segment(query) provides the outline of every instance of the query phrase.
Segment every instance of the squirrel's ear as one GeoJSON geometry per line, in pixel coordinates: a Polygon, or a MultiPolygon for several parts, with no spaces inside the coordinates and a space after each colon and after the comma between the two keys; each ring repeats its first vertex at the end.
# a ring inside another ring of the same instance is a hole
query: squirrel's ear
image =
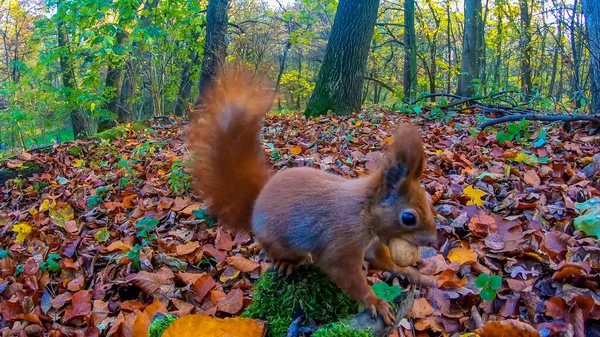
{"type": "Polygon", "coordinates": [[[393,162],[399,164],[404,164],[407,172],[407,178],[415,180],[420,180],[425,166],[425,153],[422,139],[418,132],[417,128],[409,124],[402,124],[396,132],[390,149],[391,153],[388,154],[393,162]]]}
{"type": "Polygon", "coordinates": [[[391,163],[383,170],[382,183],[382,193],[380,199],[382,203],[387,204],[393,204],[397,199],[401,193],[401,187],[403,183],[407,177],[407,171],[406,167],[404,163],[391,163]]]}

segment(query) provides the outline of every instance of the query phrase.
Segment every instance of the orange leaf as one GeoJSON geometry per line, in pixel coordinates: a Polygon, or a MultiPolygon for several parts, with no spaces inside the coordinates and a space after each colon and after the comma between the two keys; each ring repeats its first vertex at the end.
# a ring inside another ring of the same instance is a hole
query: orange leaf
{"type": "Polygon", "coordinates": [[[220,226],[217,230],[217,233],[214,247],[221,250],[230,251],[235,244],[231,239],[231,235],[227,232],[225,232],[220,226]]]}
{"type": "Polygon", "coordinates": [[[211,302],[213,305],[217,305],[218,301],[222,298],[226,297],[226,295],[224,292],[217,290],[212,290],[211,293],[211,302]]]}
{"type": "Polygon", "coordinates": [[[205,296],[216,286],[216,283],[209,274],[204,274],[194,282],[192,286],[192,290],[194,294],[194,296],[198,302],[202,302],[205,296]]]}
{"type": "Polygon", "coordinates": [[[123,201],[123,207],[129,209],[135,208],[135,206],[133,202],[137,199],[138,196],[136,195],[128,195],[130,196],[126,196],[123,201]]]}
{"type": "Polygon", "coordinates": [[[194,273],[180,272],[176,275],[181,281],[187,285],[190,285],[194,283],[205,274],[201,273],[194,273]]]}
{"type": "Polygon", "coordinates": [[[182,245],[177,245],[176,248],[176,255],[178,256],[187,255],[192,253],[197,249],[201,246],[200,245],[199,242],[195,241],[191,241],[186,243],[182,245]]]}
{"type": "Polygon", "coordinates": [[[465,285],[467,281],[463,276],[463,278],[459,280],[457,276],[456,275],[456,271],[449,269],[441,273],[437,281],[440,288],[450,287],[454,287],[459,288],[465,285]]]}
{"type": "Polygon", "coordinates": [[[86,316],[91,312],[92,306],[92,302],[91,300],[92,296],[90,291],[81,290],[74,294],[71,299],[73,305],[66,309],[65,314],[63,318],[65,322],[67,322],[74,318],[78,318],[86,316]]]}
{"type": "Polygon", "coordinates": [[[468,263],[477,262],[477,254],[469,247],[458,247],[451,249],[448,255],[448,259],[452,262],[458,262],[462,265],[468,263]]]}
{"type": "Polygon", "coordinates": [[[186,215],[192,215],[192,212],[195,210],[199,210],[201,207],[201,205],[197,203],[196,203],[188,206],[180,212],[186,215]]]}
{"type": "Polygon", "coordinates": [[[162,337],[220,337],[224,336],[257,337],[264,337],[266,330],[266,323],[264,322],[246,318],[226,318],[224,319],[211,317],[199,314],[193,314],[191,315],[186,315],[174,321],[163,333],[162,337]]]}
{"type": "Polygon", "coordinates": [[[423,318],[432,315],[435,311],[435,310],[429,303],[426,298],[420,298],[415,300],[412,308],[410,312],[408,313],[407,317],[410,318],[423,318]]]}
{"type": "Polygon", "coordinates": [[[251,272],[260,266],[259,264],[253,261],[247,259],[240,256],[229,256],[231,257],[227,257],[226,262],[231,266],[232,266],[242,272],[248,273],[251,272]]]}
{"type": "Polygon", "coordinates": [[[293,146],[290,150],[291,155],[297,155],[301,154],[303,150],[302,149],[300,146],[293,146]]]}
{"type": "Polygon", "coordinates": [[[498,337],[502,336],[521,337],[541,337],[539,331],[534,328],[530,325],[523,322],[517,320],[509,319],[510,320],[495,321],[489,322],[482,327],[472,332],[483,337],[498,337]]]}
{"type": "Polygon", "coordinates": [[[156,313],[166,313],[168,312],[164,305],[158,300],[147,307],[142,313],[143,314],[138,315],[133,326],[133,336],[140,337],[147,337],[149,328],[153,318],[156,313]]]}
{"type": "Polygon", "coordinates": [[[128,251],[132,249],[132,246],[130,246],[124,243],[121,240],[117,240],[119,241],[114,242],[107,247],[105,249],[106,252],[113,252],[118,250],[123,251],[128,251]]]}
{"type": "Polygon", "coordinates": [[[228,293],[225,297],[222,298],[217,301],[217,306],[218,310],[229,313],[233,315],[237,314],[241,310],[243,306],[243,295],[242,291],[238,288],[236,288],[228,293]]]}
{"type": "Polygon", "coordinates": [[[537,173],[533,170],[528,170],[525,174],[523,178],[524,178],[525,183],[533,187],[537,187],[541,185],[541,182],[540,178],[537,173]]]}
{"type": "Polygon", "coordinates": [[[132,282],[144,291],[147,295],[152,295],[160,289],[164,287],[171,287],[171,281],[167,275],[159,273],[149,273],[145,271],[141,271],[132,277],[132,282]]]}

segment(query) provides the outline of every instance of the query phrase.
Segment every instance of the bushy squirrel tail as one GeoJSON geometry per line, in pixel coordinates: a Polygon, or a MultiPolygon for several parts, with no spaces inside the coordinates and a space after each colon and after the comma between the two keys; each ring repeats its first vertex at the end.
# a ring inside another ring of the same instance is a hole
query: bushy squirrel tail
{"type": "Polygon", "coordinates": [[[242,231],[251,230],[251,216],[254,203],[269,178],[269,168],[266,162],[264,150],[260,141],[260,133],[263,119],[273,103],[274,91],[269,89],[265,80],[254,76],[253,72],[239,66],[225,68],[217,77],[214,83],[202,94],[201,105],[192,110],[190,117],[190,124],[187,133],[187,143],[192,157],[191,170],[194,186],[209,203],[208,211],[210,215],[218,217],[219,221],[234,230],[242,231]]]}

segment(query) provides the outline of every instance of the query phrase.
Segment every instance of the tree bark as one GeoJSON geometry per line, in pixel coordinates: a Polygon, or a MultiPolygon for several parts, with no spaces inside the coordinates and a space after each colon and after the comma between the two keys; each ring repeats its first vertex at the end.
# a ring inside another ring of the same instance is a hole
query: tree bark
{"type": "Polygon", "coordinates": [[[404,0],[404,43],[405,53],[403,69],[403,76],[404,94],[407,99],[412,100],[416,97],[417,85],[417,60],[416,45],[415,22],[415,4],[414,0],[404,0]]]}
{"type": "Polygon", "coordinates": [[[220,68],[224,66],[226,56],[227,42],[227,28],[228,22],[227,11],[229,0],[209,0],[207,11],[206,39],[199,83],[199,94],[195,104],[202,104],[202,96],[206,87],[210,85],[214,80],[218,73],[220,68]]]}
{"type": "MultiPolygon", "coordinates": [[[[105,109],[118,116],[118,123],[127,123],[131,121],[125,110],[120,108],[120,102],[123,82],[124,74],[123,66],[118,64],[111,64],[108,68],[105,83],[105,87],[107,98],[105,109]]],[[[116,37],[116,47],[120,48],[124,44],[128,34],[120,27],[116,37]]]]}
{"type": "Polygon", "coordinates": [[[473,81],[480,81],[481,56],[482,52],[483,40],[482,5],[480,0],[465,0],[465,18],[463,40],[463,48],[461,64],[461,72],[458,84],[457,94],[463,96],[471,96],[474,94],[473,81]]]}
{"type": "Polygon", "coordinates": [[[580,97],[581,95],[579,87],[580,81],[580,55],[577,48],[576,43],[576,28],[577,14],[578,0],[575,0],[574,2],[571,21],[570,24],[570,32],[571,34],[570,39],[573,58],[573,76],[571,82],[571,96],[574,100],[577,108],[581,107],[580,97]]]}
{"type": "Polygon", "coordinates": [[[361,107],[361,96],[368,56],[377,16],[379,0],[340,0],[338,6],[327,47],[323,63],[320,69],[316,85],[305,111],[305,115],[312,116],[324,114],[331,110],[337,114],[344,115],[354,111],[359,111],[361,107]]]}
{"type": "Polygon", "coordinates": [[[522,91],[526,97],[530,96],[532,85],[532,79],[531,75],[532,71],[531,64],[531,33],[530,29],[531,19],[528,0],[520,0],[519,3],[521,18],[521,48],[522,52],[521,61],[521,83],[522,91]]]}
{"type": "MultiPolygon", "coordinates": [[[[494,84],[499,85],[500,83],[500,68],[502,61],[503,55],[502,51],[503,29],[503,10],[497,10],[497,37],[495,43],[497,47],[496,54],[496,59],[494,73],[494,84]]],[[[498,7],[502,5],[502,2],[498,0],[495,0],[495,6],[498,7]]]]}
{"type": "Polygon", "coordinates": [[[600,113],[600,3],[596,0],[583,0],[582,5],[586,23],[587,37],[587,42],[590,54],[590,68],[591,90],[591,104],[590,109],[592,113],[596,114],[600,113]]]}
{"type": "Polygon", "coordinates": [[[190,75],[192,67],[196,66],[199,62],[199,55],[198,51],[194,48],[193,52],[192,50],[191,60],[184,65],[182,72],[181,79],[177,101],[175,109],[175,115],[180,116],[184,116],[186,110],[186,106],[191,95],[192,84],[190,81],[190,75]]]}
{"type": "MultiPolygon", "coordinates": [[[[88,136],[86,130],[87,121],[84,113],[76,107],[73,107],[71,100],[72,93],[76,88],[75,74],[71,62],[70,53],[68,49],[68,39],[64,27],[63,20],[59,18],[57,21],[57,31],[58,45],[61,50],[59,63],[60,63],[61,74],[63,85],[65,92],[65,101],[68,108],[73,130],[74,138],[79,139],[85,138],[88,136]]],[[[63,5],[61,0],[57,4],[57,10],[59,13],[64,10],[62,7],[63,5]]]]}

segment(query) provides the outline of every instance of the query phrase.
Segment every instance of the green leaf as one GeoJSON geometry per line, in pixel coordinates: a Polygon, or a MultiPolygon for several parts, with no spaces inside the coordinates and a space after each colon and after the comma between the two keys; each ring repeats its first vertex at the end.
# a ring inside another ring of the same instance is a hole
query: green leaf
{"type": "Polygon", "coordinates": [[[384,282],[380,282],[373,285],[372,288],[375,293],[378,297],[386,300],[387,301],[393,301],[396,297],[402,293],[402,289],[398,286],[390,286],[386,283],[384,282]]]}
{"type": "Polygon", "coordinates": [[[547,130],[542,130],[538,135],[537,140],[533,143],[534,147],[540,147],[546,144],[546,138],[547,130]]]}
{"type": "Polygon", "coordinates": [[[8,251],[3,249],[0,249],[0,259],[8,258],[10,255],[8,251]]]}
{"type": "Polygon", "coordinates": [[[105,228],[103,228],[96,232],[95,237],[97,242],[100,243],[106,242],[110,237],[110,232],[105,228]]]}
{"type": "Polygon", "coordinates": [[[48,260],[57,260],[63,258],[58,254],[53,253],[48,255],[48,260]]]}
{"type": "Polygon", "coordinates": [[[191,212],[195,215],[195,216],[197,219],[205,221],[208,225],[209,227],[213,226],[216,222],[216,219],[212,218],[208,216],[205,209],[198,209],[200,210],[195,210],[191,212]]]}
{"type": "Polygon", "coordinates": [[[508,133],[516,135],[517,134],[521,131],[521,126],[517,124],[513,123],[512,123],[508,125],[507,130],[508,133]]]}
{"type": "Polygon", "coordinates": [[[489,288],[493,289],[491,290],[499,290],[502,284],[502,280],[500,276],[496,275],[491,275],[488,282],[489,288]]]}
{"type": "Polygon", "coordinates": [[[57,181],[60,185],[64,185],[68,183],[68,179],[65,178],[61,176],[59,176],[58,178],[57,176],[57,181]]]}
{"type": "Polygon", "coordinates": [[[15,276],[17,276],[23,272],[24,270],[24,265],[22,264],[20,265],[18,265],[15,269],[15,276]]]}
{"type": "Polygon", "coordinates": [[[475,282],[475,286],[478,288],[483,288],[487,285],[489,280],[489,276],[486,274],[481,273],[477,278],[475,282]]]}
{"type": "Polygon", "coordinates": [[[87,201],[87,206],[90,208],[92,208],[96,206],[101,202],[102,202],[102,198],[98,195],[92,195],[94,196],[90,196],[87,201]]]}
{"type": "Polygon", "coordinates": [[[56,272],[60,271],[60,266],[57,261],[52,260],[48,260],[47,262],[47,266],[48,270],[53,271],[51,272],[56,272]]]}
{"type": "Polygon", "coordinates": [[[417,114],[420,114],[421,112],[421,107],[419,106],[413,106],[412,110],[417,114]]]}
{"type": "Polygon", "coordinates": [[[498,142],[502,143],[504,142],[513,140],[515,134],[510,133],[498,132],[496,135],[496,140],[497,138],[498,142]]]}
{"type": "Polygon", "coordinates": [[[480,293],[480,296],[483,300],[490,301],[496,298],[496,293],[494,290],[490,290],[492,289],[485,287],[487,288],[483,288],[480,293]]]}

